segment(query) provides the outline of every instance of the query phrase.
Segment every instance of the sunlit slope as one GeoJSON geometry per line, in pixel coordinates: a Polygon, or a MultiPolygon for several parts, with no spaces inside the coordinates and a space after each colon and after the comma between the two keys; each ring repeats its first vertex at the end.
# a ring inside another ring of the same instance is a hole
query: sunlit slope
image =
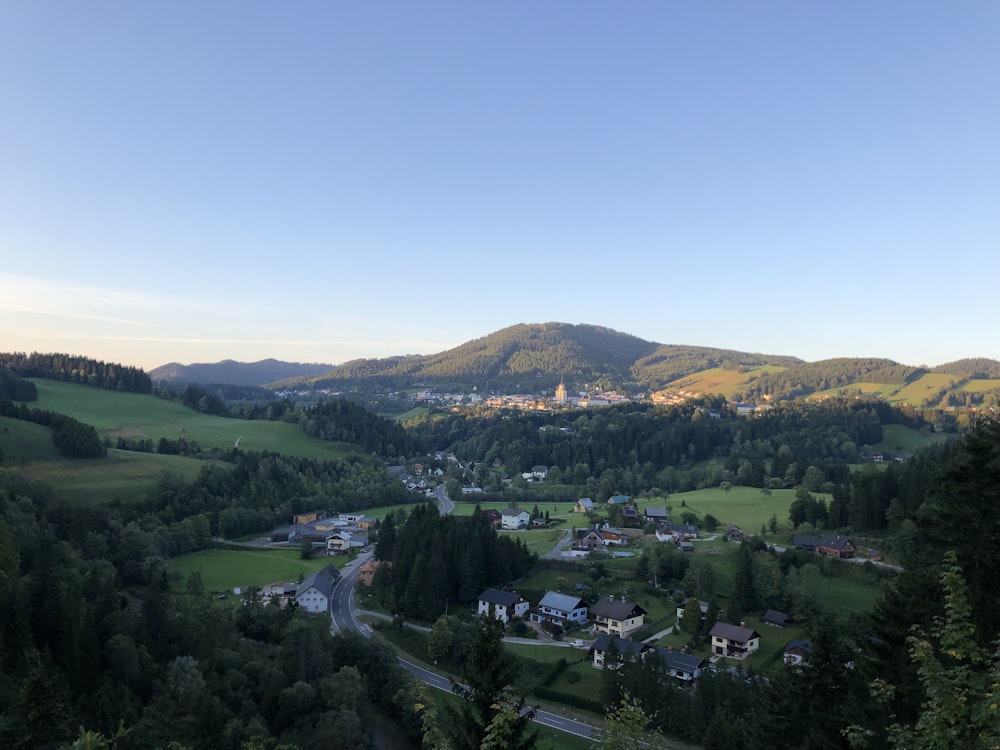
{"type": "Polygon", "coordinates": [[[351,446],[317,439],[306,435],[297,424],[233,419],[203,414],[178,404],[147,395],[109,391],[51,380],[35,379],[39,399],[30,406],[65,414],[95,427],[102,438],[107,437],[114,443],[118,437],[158,441],[162,438],[195,441],[203,448],[231,448],[239,441],[239,447],[246,450],[270,451],[313,458],[339,458],[353,451],[351,446]]]}

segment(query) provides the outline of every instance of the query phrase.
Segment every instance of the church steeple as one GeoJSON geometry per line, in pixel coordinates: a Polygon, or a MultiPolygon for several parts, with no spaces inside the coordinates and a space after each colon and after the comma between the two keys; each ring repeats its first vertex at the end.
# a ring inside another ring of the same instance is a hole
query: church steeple
{"type": "Polygon", "coordinates": [[[556,389],[555,394],[555,402],[562,404],[566,403],[567,399],[566,388],[562,376],[560,382],[556,389]]]}

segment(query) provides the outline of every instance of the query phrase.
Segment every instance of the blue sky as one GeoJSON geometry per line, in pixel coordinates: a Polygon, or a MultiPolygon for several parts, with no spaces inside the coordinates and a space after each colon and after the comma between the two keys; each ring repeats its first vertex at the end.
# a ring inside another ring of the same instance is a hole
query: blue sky
{"type": "Polygon", "coordinates": [[[143,366],[238,359],[340,362],[355,358],[441,351],[513,324],[555,321],[599,324],[655,341],[799,356],[810,361],[841,356],[885,356],[907,364],[937,364],[974,355],[1000,359],[994,293],[1000,269],[1000,5],[995,2],[379,2],[257,2],[89,3],[12,0],[0,11],[0,350],[64,351],[143,366]]]}

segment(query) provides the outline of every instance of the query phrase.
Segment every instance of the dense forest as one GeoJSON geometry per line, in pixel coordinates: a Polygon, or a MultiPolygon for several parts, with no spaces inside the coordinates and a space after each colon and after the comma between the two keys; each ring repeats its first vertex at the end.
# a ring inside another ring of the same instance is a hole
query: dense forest
{"type": "MultiPolygon", "coordinates": [[[[801,666],[758,673],[729,666],[704,671],[694,690],[670,678],[654,651],[642,658],[610,649],[601,676],[601,692],[592,709],[607,712],[612,730],[622,719],[614,710],[625,705],[632,720],[625,723],[638,731],[626,747],[665,748],[665,737],[693,742],[708,750],[770,750],[776,746],[812,749],[890,748],[894,750],[956,748],[983,750],[1000,746],[1000,714],[995,697],[1000,670],[1000,608],[995,584],[1000,558],[995,541],[1000,530],[1000,423],[984,420],[961,443],[933,452],[931,469],[908,463],[901,468],[901,481],[918,485],[929,472],[932,476],[919,506],[904,515],[900,531],[910,542],[898,549],[903,571],[889,581],[885,592],[872,612],[847,618],[827,606],[816,592],[816,582],[838,563],[791,550],[780,553],[752,541],[738,546],[733,594],[725,603],[727,621],[738,621],[743,612],[778,606],[805,622],[810,654],[801,666]]],[[[642,572],[650,575],[655,564],[662,586],[681,585],[692,598],[678,627],[703,640],[720,611],[714,599],[704,620],[696,598],[712,596],[712,588],[690,572],[700,564],[670,549],[647,560],[642,572]]],[[[550,691],[536,689],[536,694],[554,697],[550,691]]]]}
{"type": "Polygon", "coordinates": [[[483,590],[489,587],[500,588],[526,574],[536,560],[521,540],[498,535],[478,509],[470,518],[440,516],[436,504],[428,503],[414,508],[402,524],[390,514],[382,523],[378,531],[377,558],[391,564],[380,569],[375,588],[387,610],[425,621],[431,621],[444,612],[448,602],[457,607],[474,603],[483,590]]]}
{"type": "Polygon", "coordinates": [[[136,393],[152,393],[152,383],[150,377],[140,368],[95,360],[86,357],[63,354],[15,353],[0,353],[0,369],[8,368],[24,378],[34,377],[52,379],[81,384],[104,389],[136,393]]]}
{"type": "Polygon", "coordinates": [[[406,678],[388,647],[357,637],[330,638],[328,621],[255,600],[240,608],[223,607],[203,588],[197,575],[179,583],[169,580],[162,557],[140,541],[146,521],[129,515],[127,509],[81,509],[63,505],[42,487],[21,483],[8,474],[0,475],[0,737],[5,747],[37,750],[64,746],[74,737],[90,742],[80,747],[103,747],[102,738],[116,738],[118,749],[163,747],[219,749],[270,748],[280,741],[291,747],[369,747],[372,733],[388,716],[419,737],[406,678]]]}
{"type": "Polygon", "coordinates": [[[900,424],[916,429],[929,428],[914,410],[898,409],[876,400],[830,400],[817,404],[798,402],[778,405],[751,419],[738,417],[733,410],[713,400],[667,408],[632,404],[622,407],[548,414],[513,414],[484,409],[427,416],[410,423],[411,434],[424,451],[452,450],[459,459],[478,465],[466,478],[488,490],[488,500],[507,495],[491,467],[498,463],[513,476],[540,464],[548,467],[547,485],[570,485],[565,501],[588,495],[601,502],[614,494],[672,493],[730,484],[768,489],[804,487],[807,491],[833,494],[833,500],[802,519],[825,528],[884,529],[890,522],[885,514],[893,501],[910,511],[918,505],[927,481],[912,486],[901,478],[902,465],[896,463],[879,471],[851,473],[849,465],[859,462],[863,446],[881,443],[883,425],[900,424]]]}

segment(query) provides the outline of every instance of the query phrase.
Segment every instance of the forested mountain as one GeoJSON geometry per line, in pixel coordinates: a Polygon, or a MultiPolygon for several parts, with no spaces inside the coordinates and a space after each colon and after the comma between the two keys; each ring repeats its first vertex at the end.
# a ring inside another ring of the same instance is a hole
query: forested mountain
{"type": "Polygon", "coordinates": [[[160,381],[193,383],[202,385],[217,384],[252,386],[259,386],[290,378],[307,378],[328,372],[333,365],[318,363],[290,363],[269,358],[251,363],[240,362],[229,359],[215,363],[196,363],[188,365],[173,363],[165,364],[150,371],[150,377],[155,383],[160,381]]]}
{"type": "Polygon", "coordinates": [[[795,357],[754,354],[730,350],[678,345],[661,345],[650,355],[639,359],[633,365],[631,371],[636,381],[647,385],[655,389],[660,388],[673,381],[695,373],[716,368],[733,369],[742,369],[767,365],[790,367],[803,364],[802,360],[795,357]]]}
{"type": "Polygon", "coordinates": [[[673,379],[709,368],[726,365],[750,367],[766,364],[785,366],[802,361],[792,357],[770,356],[702,347],[660,344],[600,326],[552,322],[541,324],[518,324],[437,354],[357,360],[337,366],[331,372],[308,381],[316,387],[340,387],[361,380],[376,380],[393,387],[452,384],[456,387],[535,392],[545,388],[552,389],[563,377],[577,385],[587,383],[609,387],[659,387],[673,379]]]}
{"type": "Polygon", "coordinates": [[[983,358],[967,358],[937,366],[931,369],[932,373],[948,374],[977,379],[993,379],[1000,378],[1000,361],[983,358]]]}
{"type": "Polygon", "coordinates": [[[770,372],[751,379],[744,389],[744,399],[755,400],[768,397],[791,398],[859,383],[874,383],[905,384],[919,378],[927,370],[902,365],[887,359],[855,358],[838,358],[809,363],[796,364],[780,372],[770,372]]]}
{"type": "Polygon", "coordinates": [[[515,325],[438,354],[399,356],[349,361],[317,377],[284,380],[274,386],[329,388],[345,391],[426,387],[442,390],[540,394],[564,381],[570,389],[621,389],[628,393],[679,390],[721,394],[738,401],[769,402],[806,397],[837,389],[852,393],[877,391],[889,400],[924,407],[990,404],[1000,389],[1000,361],[970,358],[931,369],[902,364],[886,358],[837,358],[808,363],[794,356],[764,354],[697,346],[660,344],[602,327],[583,324],[547,323],[515,325]],[[911,393],[903,389],[916,384],[911,393]],[[917,383],[926,375],[930,381],[917,383]],[[996,388],[988,382],[997,378],[996,388]]]}

